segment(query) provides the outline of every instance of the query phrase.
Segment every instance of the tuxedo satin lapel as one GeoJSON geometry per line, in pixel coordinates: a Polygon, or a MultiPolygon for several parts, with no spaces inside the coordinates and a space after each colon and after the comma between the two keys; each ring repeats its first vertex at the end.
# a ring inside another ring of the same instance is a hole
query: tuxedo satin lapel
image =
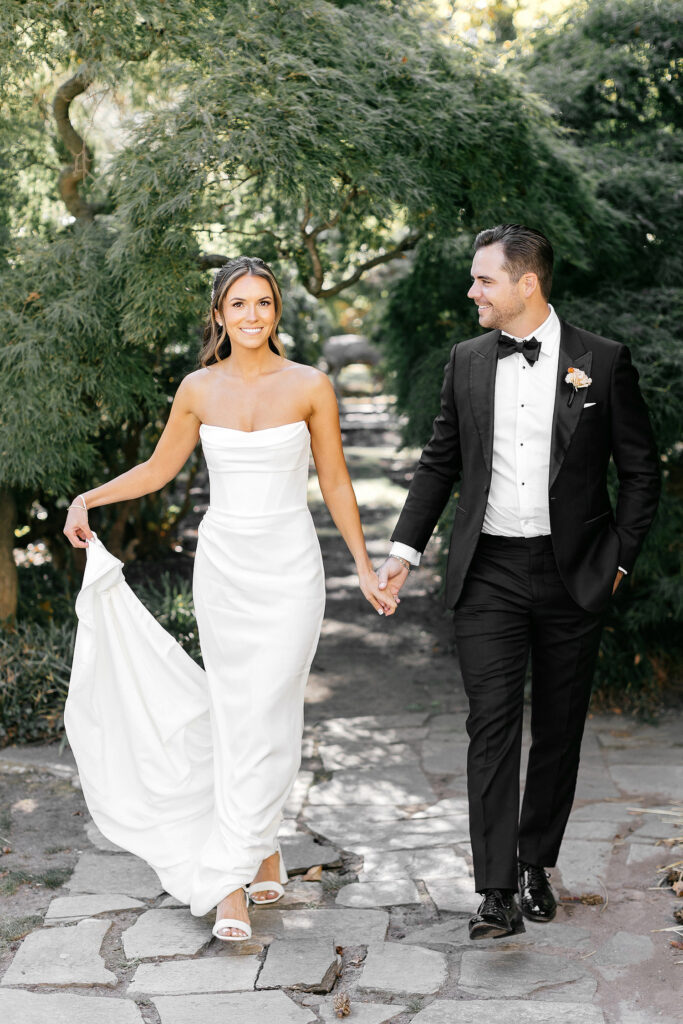
{"type": "Polygon", "coordinates": [[[571,404],[572,386],[564,383],[569,367],[581,370],[590,376],[593,353],[585,348],[578,334],[562,320],[557,383],[553,423],[549,478],[549,488],[552,486],[558,474],[580,417],[586,398],[588,388],[578,389],[571,404]]]}
{"type": "Polygon", "coordinates": [[[491,472],[492,462],[495,378],[496,374],[498,346],[501,331],[494,331],[483,339],[481,343],[470,354],[469,379],[470,405],[477,430],[480,436],[484,458],[487,470],[491,472]]]}

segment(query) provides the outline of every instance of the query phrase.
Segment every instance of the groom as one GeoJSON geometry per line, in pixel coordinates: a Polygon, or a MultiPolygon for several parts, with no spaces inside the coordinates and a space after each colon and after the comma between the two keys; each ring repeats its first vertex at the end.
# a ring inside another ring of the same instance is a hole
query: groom
{"type": "Polygon", "coordinates": [[[481,232],[475,239],[469,296],[476,303],[483,334],[455,345],[445,370],[440,409],[392,537],[391,554],[379,571],[380,585],[399,590],[424,549],[456,483],[460,481],[446,575],[446,600],[454,612],[456,643],[469,706],[468,792],[475,888],[484,898],[470,925],[470,938],[500,937],[525,930],[523,919],[550,921],[557,905],[544,868],[555,865],[574,796],[582,737],[605,610],[611,596],[634,564],[655,513],[660,488],[657,452],[646,409],[627,347],[561,321],[549,303],[554,251],[540,231],[508,223],[481,232]],[[532,670],[532,739],[520,817],[519,778],[524,686],[529,656],[532,670]],[[611,508],[606,482],[609,460],[613,458],[619,481],[616,509],[611,508]]]}

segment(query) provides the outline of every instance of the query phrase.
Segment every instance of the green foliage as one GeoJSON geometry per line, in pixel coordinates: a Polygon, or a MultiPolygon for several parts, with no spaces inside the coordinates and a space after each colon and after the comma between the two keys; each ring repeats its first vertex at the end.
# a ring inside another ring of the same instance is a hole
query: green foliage
{"type": "Polygon", "coordinates": [[[197,626],[195,617],[191,583],[174,574],[163,573],[157,582],[134,586],[136,594],[147,608],[151,611],[154,617],[179,643],[188,654],[201,664],[202,660],[197,626]]]}
{"type": "Polygon", "coordinates": [[[16,631],[1,631],[0,636],[0,745],[55,739],[63,732],[63,709],[67,693],[76,627],[71,623],[41,625],[29,622],[17,624],[16,631]]]}
{"type": "Polygon", "coordinates": [[[65,491],[73,487],[79,474],[97,465],[94,442],[97,432],[111,423],[117,423],[158,401],[144,352],[121,340],[116,299],[105,258],[112,239],[108,230],[100,224],[76,223],[48,242],[28,240],[1,273],[0,317],[3,327],[0,345],[0,482],[13,487],[65,491]]]}

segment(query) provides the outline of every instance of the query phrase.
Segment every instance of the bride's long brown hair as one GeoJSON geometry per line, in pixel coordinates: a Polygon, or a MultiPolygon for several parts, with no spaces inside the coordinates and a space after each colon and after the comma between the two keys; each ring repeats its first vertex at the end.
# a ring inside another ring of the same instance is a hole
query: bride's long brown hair
{"type": "Polygon", "coordinates": [[[228,357],[231,351],[231,344],[227,331],[216,319],[216,311],[221,311],[226,294],[233,283],[244,275],[260,277],[269,282],[273,294],[275,310],[275,317],[269,340],[269,347],[276,355],[285,356],[285,351],[277,332],[282,313],[282,299],[279,285],[270,267],[262,260],[255,257],[241,256],[227,262],[214,276],[210,308],[204,331],[203,342],[199,357],[200,366],[204,367],[220,361],[228,357]]]}

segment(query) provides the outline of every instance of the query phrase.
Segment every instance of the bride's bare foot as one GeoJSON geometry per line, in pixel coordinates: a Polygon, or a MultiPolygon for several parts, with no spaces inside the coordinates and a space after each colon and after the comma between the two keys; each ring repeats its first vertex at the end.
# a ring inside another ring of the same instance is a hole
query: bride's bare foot
{"type": "MultiPolygon", "coordinates": [[[[280,875],[280,860],[279,853],[276,852],[263,861],[253,881],[255,883],[271,881],[275,881],[279,883],[280,875]]],[[[282,893],[275,890],[265,890],[251,894],[250,897],[254,903],[259,903],[273,901],[282,893]]]]}
{"type": "MultiPolygon", "coordinates": [[[[229,918],[244,921],[246,925],[250,925],[244,889],[240,888],[228,894],[218,905],[216,921],[225,918],[229,918]]],[[[247,928],[241,929],[230,927],[223,927],[218,930],[219,934],[236,938],[247,938],[249,933],[247,928]]]]}

